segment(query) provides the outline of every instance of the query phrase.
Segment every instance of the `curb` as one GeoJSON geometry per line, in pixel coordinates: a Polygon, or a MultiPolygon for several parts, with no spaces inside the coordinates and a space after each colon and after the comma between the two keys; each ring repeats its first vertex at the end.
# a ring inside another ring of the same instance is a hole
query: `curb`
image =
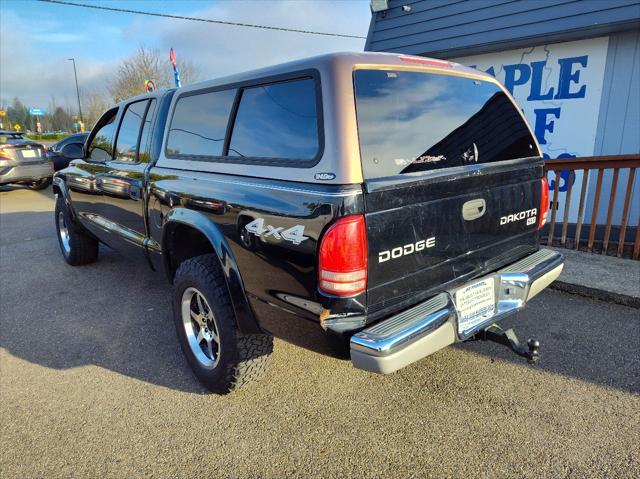
{"type": "Polygon", "coordinates": [[[640,309],[640,297],[636,297],[581,285],[575,284],[557,280],[550,285],[550,288],[571,294],[583,296],[593,299],[625,306],[637,309],[640,309]]]}

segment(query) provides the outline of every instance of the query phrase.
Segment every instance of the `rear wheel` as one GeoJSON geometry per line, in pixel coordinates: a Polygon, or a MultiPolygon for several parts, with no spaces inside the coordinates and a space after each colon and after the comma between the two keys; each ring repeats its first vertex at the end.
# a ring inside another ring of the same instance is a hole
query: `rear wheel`
{"type": "Polygon", "coordinates": [[[29,186],[30,188],[34,190],[40,190],[44,189],[49,186],[50,182],[51,184],[51,179],[49,178],[45,178],[32,182],[29,186]]]}
{"type": "Polygon", "coordinates": [[[72,220],[66,204],[61,195],[58,195],[56,201],[55,214],[57,234],[61,251],[66,262],[73,266],[78,266],[94,262],[97,258],[99,249],[99,244],[97,240],[82,233],[72,220]]]}
{"type": "Polygon", "coordinates": [[[174,281],[173,305],[175,326],[184,354],[197,377],[211,392],[228,393],[246,385],[260,380],[267,370],[273,347],[273,337],[267,334],[242,334],[238,329],[226,285],[217,258],[213,255],[202,255],[184,261],[178,268],[174,281]]]}

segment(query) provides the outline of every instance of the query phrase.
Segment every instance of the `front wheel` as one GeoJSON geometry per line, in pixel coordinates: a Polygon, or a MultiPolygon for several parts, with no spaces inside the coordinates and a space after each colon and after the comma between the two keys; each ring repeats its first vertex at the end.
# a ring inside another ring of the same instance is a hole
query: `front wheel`
{"type": "Polygon", "coordinates": [[[58,195],[56,200],[55,215],[55,219],[57,234],[61,251],[66,262],[73,266],[78,266],[94,262],[97,258],[99,249],[99,244],[97,240],[82,233],[73,222],[66,204],[61,195],[58,195]]]}
{"type": "Polygon", "coordinates": [[[178,268],[174,281],[173,304],[175,327],[184,353],[197,378],[210,390],[219,393],[228,393],[246,385],[260,380],[267,370],[273,347],[273,337],[267,334],[242,334],[238,329],[223,274],[217,259],[214,255],[202,255],[184,261],[178,268]]]}

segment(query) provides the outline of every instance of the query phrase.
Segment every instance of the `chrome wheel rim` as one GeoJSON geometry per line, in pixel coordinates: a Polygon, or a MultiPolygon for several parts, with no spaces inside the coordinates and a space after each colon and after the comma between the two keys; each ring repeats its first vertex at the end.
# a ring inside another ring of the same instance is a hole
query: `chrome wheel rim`
{"type": "Polygon", "coordinates": [[[189,287],[183,292],[181,303],[181,313],[182,321],[187,341],[192,352],[199,364],[204,367],[210,369],[215,368],[218,363],[220,355],[220,346],[219,331],[212,311],[203,294],[193,287],[189,287]]]}
{"type": "Polygon", "coordinates": [[[70,249],[69,232],[65,222],[63,212],[58,212],[58,228],[61,245],[65,255],[69,255],[70,249]]]}

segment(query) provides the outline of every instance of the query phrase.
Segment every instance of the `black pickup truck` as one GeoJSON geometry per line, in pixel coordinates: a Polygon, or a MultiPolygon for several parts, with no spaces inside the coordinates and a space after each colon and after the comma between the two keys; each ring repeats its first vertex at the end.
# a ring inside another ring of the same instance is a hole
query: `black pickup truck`
{"type": "Polygon", "coordinates": [[[347,347],[355,368],[388,374],[456,342],[482,338],[501,342],[531,361],[538,359],[538,342],[519,343],[512,330],[500,331],[495,322],[517,311],[558,276],[564,264],[561,254],[539,248],[539,237],[548,207],[548,190],[538,143],[512,98],[492,76],[451,62],[403,55],[371,53],[341,53],[322,56],[129,99],[108,110],[92,130],[81,157],[55,175],[56,223],[62,255],[73,266],[96,261],[100,242],[127,254],[144,256],[153,270],[162,271],[173,285],[173,308],[177,333],[187,359],[200,380],[213,391],[228,392],[262,376],[273,348],[269,317],[297,328],[320,330],[347,347]]]}

